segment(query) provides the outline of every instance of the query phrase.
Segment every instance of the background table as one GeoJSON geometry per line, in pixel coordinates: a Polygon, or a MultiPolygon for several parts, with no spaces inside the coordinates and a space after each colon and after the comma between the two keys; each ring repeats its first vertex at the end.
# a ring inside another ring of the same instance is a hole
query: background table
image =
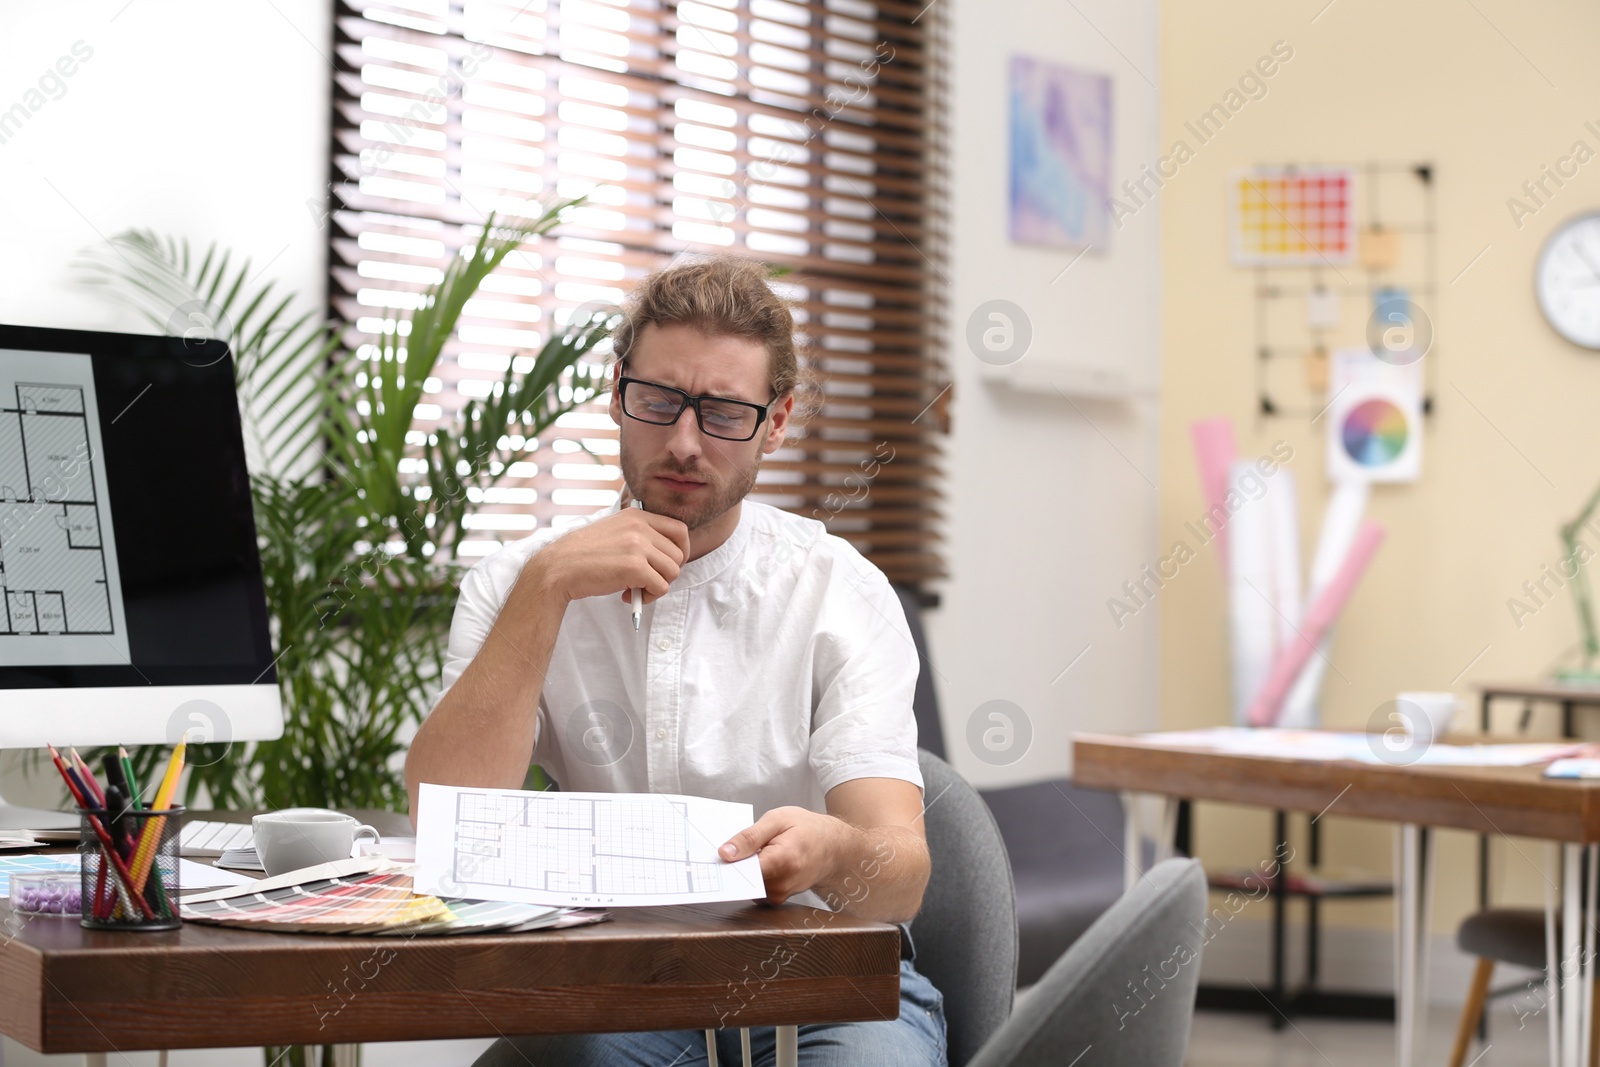
{"type": "MultiPolygon", "coordinates": [[[[1401,825],[1397,865],[1397,1050],[1400,1067],[1408,1067],[1420,1059],[1423,1028],[1419,1023],[1427,986],[1425,940],[1429,926],[1431,853],[1427,846],[1428,828],[1449,828],[1527,837],[1551,842],[1546,867],[1556,867],[1554,843],[1565,845],[1560,907],[1562,922],[1561,958],[1578,960],[1579,968],[1548,1015],[1552,1064],[1573,1067],[1586,1062],[1593,1022],[1594,930],[1582,922],[1583,913],[1594,914],[1600,819],[1600,783],[1543,779],[1541,767],[1492,768],[1390,765],[1226,753],[1206,748],[1164,743],[1159,735],[1136,737],[1077,735],[1074,739],[1074,782],[1080,786],[1167,797],[1169,813],[1178,797],[1382,820],[1401,825]],[[1580,870],[1590,866],[1586,907],[1580,896],[1580,870]]],[[[1137,846],[1136,804],[1129,804],[1131,846],[1126,854],[1131,876],[1139,874],[1143,849],[1137,846]]],[[[1555,883],[1547,876],[1547,929],[1553,934],[1557,907],[1555,883]]],[[[1173,820],[1164,818],[1158,856],[1173,820]]]]}

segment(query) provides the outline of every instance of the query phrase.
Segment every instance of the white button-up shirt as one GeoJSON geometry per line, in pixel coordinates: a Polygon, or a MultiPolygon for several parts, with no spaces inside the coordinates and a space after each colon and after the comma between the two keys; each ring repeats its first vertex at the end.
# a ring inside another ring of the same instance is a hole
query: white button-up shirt
{"type": "MultiPolygon", "coordinates": [[[[641,632],[633,632],[631,606],[615,595],[577,600],[566,609],[540,699],[535,760],[566,790],[688,794],[752,804],[757,817],[774,807],[796,804],[822,813],[825,793],[845,781],[866,777],[896,778],[921,786],[912,699],[920,665],[901,604],[882,572],[820,523],[746,499],[737,529],[722,546],[684,566],[665,596],[644,607],[641,632]]],[[[561,534],[547,529],[504,547],[476,564],[463,579],[451,630],[440,695],[452,685],[477,653],[528,558],[561,534]]]]}

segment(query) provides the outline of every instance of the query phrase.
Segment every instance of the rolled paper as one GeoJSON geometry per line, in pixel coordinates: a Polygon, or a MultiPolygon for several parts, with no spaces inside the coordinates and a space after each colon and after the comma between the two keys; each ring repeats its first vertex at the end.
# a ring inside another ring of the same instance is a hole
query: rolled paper
{"type": "Polygon", "coordinates": [[[1250,709],[1249,719],[1251,726],[1270,726],[1276,723],[1280,708],[1291,687],[1348,600],[1384,538],[1385,530],[1379,523],[1368,521],[1360,528],[1333,579],[1312,601],[1294,641],[1281,650],[1250,709]]]}
{"type": "MultiPolygon", "coordinates": [[[[1369,484],[1363,481],[1337,483],[1325,512],[1311,570],[1307,599],[1312,600],[1332,582],[1362,521],[1369,494],[1369,484]]],[[[1283,708],[1277,719],[1277,726],[1293,728],[1315,728],[1319,723],[1318,700],[1333,642],[1333,626],[1319,642],[1317,655],[1309,659],[1291,688],[1283,708]]]]}
{"type": "Polygon", "coordinates": [[[1225,508],[1225,500],[1229,487],[1231,467],[1237,455],[1237,448],[1231,420],[1223,417],[1197,421],[1190,426],[1200,473],[1201,486],[1208,513],[1213,513],[1221,507],[1222,520],[1217,523],[1216,543],[1219,563],[1226,577],[1228,570],[1227,512],[1225,508]]]}
{"type": "Polygon", "coordinates": [[[1280,652],[1296,637],[1295,627],[1303,613],[1296,482],[1292,473],[1286,469],[1263,481],[1251,461],[1234,462],[1231,486],[1236,509],[1229,522],[1229,565],[1225,573],[1229,596],[1234,721],[1238,726],[1248,725],[1248,711],[1280,652]]]}

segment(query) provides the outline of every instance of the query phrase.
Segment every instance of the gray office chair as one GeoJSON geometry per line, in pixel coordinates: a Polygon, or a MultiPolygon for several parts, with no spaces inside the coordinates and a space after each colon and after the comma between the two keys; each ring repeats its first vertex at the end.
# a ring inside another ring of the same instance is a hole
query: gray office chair
{"type": "Polygon", "coordinates": [[[1100,918],[1037,982],[1018,1011],[985,1045],[966,1067],[1061,1067],[1180,1067],[1184,1063],[1199,977],[1202,922],[1205,917],[1207,885],[1200,863],[1189,859],[1171,859],[1156,866],[1100,918]]]}
{"type": "MultiPolygon", "coordinates": [[[[1017,983],[1029,987],[1122,895],[1124,819],[1120,798],[1114,793],[1080,788],[1065,777],[984,791],[980,793],[998,825],[1013,871],[1020,950],[1017,961],[1017,983]]],[[[915,687],[914,708],[920,747],[944,759],[946,752],[932,670],[924,665],[915,687]]],[[[896,586],[919,657],[927,665],[927,646],[916,594],[906,586],[896,586]]]]}
{"type": "Polygon", "coordinates": [[[1206,883],[1198,862],[1172,859],[1156,867],[1096,921],[1045,973],[1016,1014],[1012,1014],[1017,938],[1009,865],[999,831],[981,796],[943,761],[925,750],[918,753],[925,784],[925,824],[933,870],[920,913],[911,925],[919,969],[944,993],[951,1067],[1039,1067],[1075,1063],[1082,1067],[1181,1067],[1187,1042],[1199,972],[1197,939],[1205,917],[1206,883]]]}
{"type": "Polygon", "coordinates": [[[950,1067],[965,1065],[1011,1014],[1016,980],[1018,937],[1011,870],[1005,847],[990,810],[975,790],[940,757],[919,748],[919,764],[924,781],[924,824],[931,860],[931,875],[920,912],[911,925],[917,968],[945,995],[950,1067]]]}

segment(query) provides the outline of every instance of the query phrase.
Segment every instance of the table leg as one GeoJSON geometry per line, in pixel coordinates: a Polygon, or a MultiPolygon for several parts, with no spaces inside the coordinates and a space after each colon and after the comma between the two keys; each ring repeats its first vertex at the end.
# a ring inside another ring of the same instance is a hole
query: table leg
{"type": "Polygon", "coordinates": [[[1124,843],[1123,847],[1124,869],[1124,892],[1131,890],[1144,872],[1142,860],[1142,806],[1140,793],[1122,792],[1121,797],[1124,814],[1124,843]]]}
{"type": "Polygon", "coordinates": [[[1585,1067],[1593,1062],[1591,1052],[1594,1040],[1593,1029],[1593,999],[1595,974],[1596,908],[1596,878],[1600,871],[1600,847],[1588,846],[1585,850],[1587,857],[1587,873],[1585,911],[1586,919],[1584,923],[1583,978],[1580,1007],[1583,1015],[1580,1037],[1581,1042],[1579,1063],[1585,1067]]]}
{"type": "Polygon", "coordinates": [[[1432,828],[1422,827],[1419,831],[1420,863],[1419,902],[1420,917],[1417,940],[1419,957],[1418,970],[1416,1018],[1418,1058],[1422,1058],[1431,986],[1431,955],[1428,949],[1433,913],[1432,887],[1434,883],[1437,850],[1433,848],[1432,828]]]}
{"type": "Polygon", "coordinates": [[[1546,952],[1545,1006],[1547,1015],[1548,1061],[1550,1067],[1560,1067],[1560,1010],[1558,980],[1560,958],[1556,939],[1557,907],[1555,879],[1560,877],[1560,854],[1558,846],[1552,843],[1545,848],[1545,930],[1546,952]]]}
{"type": "Polygon", "coordinates": [[[1579,1067],[1578,1048],[1582,1023],[1580,1000],[1582,991],[1580,947],[1582,931],[1582,915],[1580,889],[1583,849],[1581,845],[1567,844],[1563,846],[1562,888],[1563,892],[1561,954],[1556,967],[1559,978],[1561,1003],[1561,1067],[1579,1067]]]}
{"type": "Polygon", "coordinates": [[[797,1026],[776,1026],[775,1067],[798,1067],[797,1026]]]}
{"type": "Polygon", "coordinates": [[[1396,978],[1397,1060],[1398,1067],[1413,1067],[1422,1060],[1424,1042],[1427,979],[1426,950],[1427,926],[1431,895],[1430,865],[1427,856],[1428,832],[1420,826],[1406,823],[1399,828],[1399,857],[1397,894],[1397,974],[1396,978]]]}
{"type": "Polygon", "coordinates": [[[741,1028],[740,1032],[741,1046],[741,1063],[742,1067],[753,1067],[753,1058],[751,1048],[751,1041],[750,1030],[747,1028],[741,1028]]]}
{"type": "Polygon", "coordinates": [[[707,1029],[705,1032],[707,1059],[707,1063],[708,1067],[718,1067],[718,1056],[715,1038],[715,1029],[707,1029]]]}
{"type": "Polygon", "coordinates": [[[1155,862],[1173,855],[1179,801],[1176,797],[1166,796],[1160,797],[1162,808],[1153,832],[1146,833],[1147,794],[1123,792],[1121,796],[1124,813],[1124,843],[1123,850],[1125,891],[1129,890],[1144,875],[1145,869],[1143,841],[1148,837],[1153,841],[1155,862]]]}

